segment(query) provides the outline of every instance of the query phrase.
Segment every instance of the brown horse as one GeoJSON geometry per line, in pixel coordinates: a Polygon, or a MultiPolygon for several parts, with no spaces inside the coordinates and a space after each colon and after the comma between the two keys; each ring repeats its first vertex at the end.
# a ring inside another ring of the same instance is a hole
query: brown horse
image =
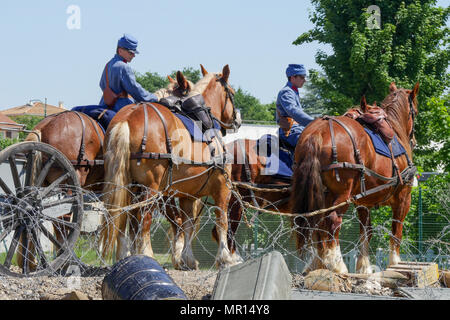
{"type": "MultiPolygon", "coordinates": [[[[118,209],[130,204],[131,194],[123,187],[135,182],[147,187],[148,192],[144,195],[142,200],[151,200],[155,196],[160,194],[166,196],[175,193],[180,199],[180,206],[184,213],[182,218],[185,223],[185,243],[190,243],[193,226],[189,226],[192,204],[196,197],[211,195],[215,201],[219,240],[219,246],[216,261],[218,266],[233,264],[226,242],[228,224],[226,215],[230,191],[227,181],[231,172],[231,165],[224,162],[224,149],[216,137],[209,146],[203,142],[193,142],[183,123],[167,108],[157,103],[130,105],[120,110],[109,125],[105,140],[105,175],[104,202],[109,208],[109,216],[105,218],[102,236],[103,256],[112,255],[113,247],[117,239],[116,258],[120,258],[124,251],[122,242],[118,236],[125,233],[126,222],[129,215],[131,226],[130,230],[134,252],[153,256],[150,238],[151,213],[147,213],[150,219],[145,219],[139,209],[130,211],[122,215],[118,209]],[[215,158],[211,156],[211,147],[215,148],[215,158]]],[[[202,67],[203,77],[196,85],[190,96],[201,94],[213,117],[225,128],[233,126],[239,127],[233,101],[233,91],[227,83],[230,72],[227,64],[220,74],[209,73],[202,67]]],[[[184,252],[185,257],[183,261],[191,270],[196,268],[196,261],[189,258],[189,252],[184,252]]]]}
{"type": "MultiPolygon", "coordinates": [[[[418,82],[413,90],[397,89],[395,83],[390,84],[390,94],[382,101],[382,107],[388,115],[387,120],[393,129],[400,143],[407,152],[396,159],[395,164],[399,170],[393,170],[392,159],[376,154],[370,138],[359,123],[347,116],[318,119],[311,123],[303,132],[297,144],[295,152],[295,163],[298,164],[294,172],[291,198],[292,212],[299,215],[293,219],[293,226],[296,237],[297,247],[300,255],[305,244],[312,244],[316,252],[313,259],[304,271],[308,271],[321,268],[327,268],[336,272],[344,273],[348,270],[343,261],[339,244],[339,233],[342,221],[342,216],[348,208],[350,201],[356,205],[362,226],[360,230],[362,242],[357,262],[357,271],[363,273],[370,272],[369,251],[368,245],[371,237],[371,230],[369,210],[376,205],[391,205],[393,215],[390,248],[390,264],[395,264],[400,261],[399,249],[402,236],[402,224],[409,209],[411,198],[411,181],[415,171],[411,161],[414,136],[414,119],[417,113],[417,97],[419,86],[418,82]],[[331,208],[327,213],[313,214],[317,209],[331,208]],[[391,183],[386,182],[388,177],[393,177],[391,183]],[[344,204],[333,210],[331,207],[344,204]],[[402,178],[398,178],[400,170],[402,178]],[[333,144],[336,148],[333,152],[333,144]]],[[[367,106],[364,99],[362,105],[363,111],[367,106]]]]}
{"type": "MultiPolygon", "coordinates": [[[[45,118],[34,127],[33,132],[26,137],[25,141],[40,141],[51,145],[60,151],[74,164],[81,186],[84,187],[103,181],[103,165],[93,165],[83,160],[91,161],[102,158],[103,153],[102,146],[103,146],[104,134],[99,124],[86,114],[79,112],[67,111],[45,118]],[[79,165],[77,160],[81,160],[79,165]]],[[[160,99],[172,95],[183,97],[186,91],[190,91],[193,84],[185,78],[181,72],[177,72],[177,82],[168,75],[169,85],[155,92],[155,95],[160,99]]],[[[50,183],[58,176],[50,171],[46,182],[50,183]]]]}
{"type": "MultiPolygon", "coordinates": [[[[97,122],[86,114],[80,112],[66,111],[46,118],[37,124],[31,133],[26,137],[26,141],[40,141],[51,145],[63,153],[73,164],[79,180],[81,187],[95,191],[101,191],[100,182],[102,182],[104,174],[103,165],[101,162],[95,163],[94,160],[101,160],[103,153],[103,145],[104,135],[103,131],[97,122]]],[[[193,83],[187,80],[181,72],[177,72],[177,81],[168,76],[170,85],[155,92],[158,98],[162,98],[172,95],[182,97],[193,88],[193,83]]],[[[42,186],[47,186],[61,176],[60,169],[52,167],[49,171],[42,186]]],[[[63,244],[65,235],[65,229],[63,225],[55,222],[53,224],[54,233],[58,242],[63,244]]],[[[37,155],[35,167],[38,169],[35,172],[36,178],[39,174],[39,167],[44,161],[37,155]]],[[[18,261],[19,265],[23,265],[23,254],[18,254],[18,261]]],[[[65,220],[70,219],[70,214],[61,218],[65,220]]],[[[19,251],[24,248],[20,246],[19,251]]]]}
{"type": "MultiPolygon", "coordinates": [[[[239,139],[227,144],[227,149],[232,155],[234,160],[232,164],[232,181],[248,183],[250,187],[255,186],[259,189],[254,190],[248,187],[244,184],[235,186],[242,200],[248,202],[254,206],[281,212],[289,212],[289,201],[290,192],[286,190],[290,185],[290,179],[278,176],[271,175],[266,172],[267,166],[267,157],[257,146],[259,140],[243,139],[239,139]]],[[[228,244],[234,260],[239,262],[243,260],[238,253],[234,236],[241,222],[243,209],[241,201],[237,198],[235,193],[232,193],[229,204],[229,213],[230,229],[228,235],[228,244]]],[[[218,237],[215,226],[212,232],[214,238],[218,237]]]]}

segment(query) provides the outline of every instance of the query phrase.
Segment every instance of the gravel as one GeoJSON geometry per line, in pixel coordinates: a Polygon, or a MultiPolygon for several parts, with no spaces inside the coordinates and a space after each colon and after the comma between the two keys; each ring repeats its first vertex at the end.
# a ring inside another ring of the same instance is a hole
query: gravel
{"type": "MultiPolygon", "coordinates": [[[[52,300],[77,299],[102,300],[101,288],[104,276],[82,277],[77,278],[71,277],[47,277],[21,278],[0,276],[0,300],[52,300]]],[[[183,271],[169,270],[167,272],[178,286],[182,289],[189,300],[200,300],[210,299],[218,272],[214,270],[183,271]]],[[[352,284],[351,292],[385,296],[395,296],[395,291],[385,287],[381,288],[372,285],[366,281],[355,280],[352,284]]],[[[303,288],[304,277],[299,274],[293,274],[292,288],[303,288]]]]}
{"type": "MultiPolygon", "coordinates": [[[[104,276],[86,277],[48,277],[48,276],[28,278],[23,278],[0,276],[0,300],[60,300],[73,298],[73,292],[78,293],[78,298],[82,298],[92,300],[102,300],[101,288],[104,276]]],[[[217,271],[183,271],[169,270],[168,273],[174,281],[184,292],[189,300],[195,300],[208,299],[212,293],[215,281],[217,275],[217,271]]]]}

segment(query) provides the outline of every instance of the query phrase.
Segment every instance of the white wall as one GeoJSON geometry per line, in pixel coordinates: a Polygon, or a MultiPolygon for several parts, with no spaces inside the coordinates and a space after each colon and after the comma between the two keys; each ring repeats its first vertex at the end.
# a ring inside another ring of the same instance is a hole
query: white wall
{"type": "Polygon", "coordinates": [[[246,124],[242,124],[237,133],[231,133],[227,134],[224,138],[224,143],[228,143],[237,139],[258,139],[265,134],[269,134],[278,135],[278,126],[272,125],[262,125],[246,124]]]}

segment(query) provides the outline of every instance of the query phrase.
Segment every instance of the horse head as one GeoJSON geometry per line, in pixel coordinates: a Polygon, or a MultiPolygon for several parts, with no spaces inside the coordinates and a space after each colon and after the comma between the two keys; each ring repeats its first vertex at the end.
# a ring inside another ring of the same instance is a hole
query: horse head
{"type": "Polygon", "coordinates": [[[172,79],[169,75],[168,77],[169,81],[173,86],[172,95],[176,96],[177,97],[184,97],[188,96],[195,86],[194,83],[186,78],[181,71],[177,71],[176,76],[176,80],[172,79]]]}
{"type": "Polygon", "coordinates": [[[418,113],[417,103],[417,97],[419,90],[419,82],[417,82],[412,90],[400,88],[397,88],[395,82],[392,82],[389,87],[389,93],[382,103],[382,107],[386,112],[391,120],[393,120],[392,125],[397,127],[396,132],[398,133],[404,133],[408,138],[412,150],[416,144],[414,125],[416,117],[418,113]]]}
{"type": "Polygon", "coordinates": [[[200,65],[203,76],[203,78],[198,81],[195,87],[196,92],[203,95],[206,105],[210,106],[213,118],[218,121],[222,129],[222,133],[225,134],[229,130],[237,131],[241,125],[241,121],[240,114],[236,108],[234,100],[235,92],[228,83],[230,73],[230,69],[228,65],[225,65],[221,73],[211,73],[207,72],[203,65],[200,65]]]}
{"type": "Polygon", "coordinates": [[[154,93],[160,101],[162,98],[166,98],[170,96],[175,96],[180,98],[188,95],[191,91],[194,86],[194,84],[190,81],[185,78],[181,71],[177,71],[177,80],[174,80],[171,76],[167,76],[169,83],[166,88],[162,88],[158,90],[154,93]]]}

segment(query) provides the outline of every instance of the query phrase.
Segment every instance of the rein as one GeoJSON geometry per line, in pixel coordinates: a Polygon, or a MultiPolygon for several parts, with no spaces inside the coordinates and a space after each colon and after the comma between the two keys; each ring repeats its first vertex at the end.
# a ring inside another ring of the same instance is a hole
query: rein
{"type": "Polygon", "coordinates": [[[415,113],[412,99],[410,95],[408,95],[409,109],[409,116],[411,117],[412,121],[412,129],[409,136],[410,141],[410,145],[411,149],[412,150],[414,146],[413,145],[412,140],[414,136],[415,132],[415,113]]]}
{"type": "Polygon", "coordinates": [[[233,110],[232,108],[233,119],[231,123],[226,123],[222,121],[213,115],[211,115],[213,119],[217,121],[223,128],[237,130],[238,128],[238,124],[236,118],[236,113],[237,115],[234,99],[234,95],[230,87],[227,82],[222,79],[219,75],[216,75],[216,81],[219,81],[224,88],[226,93],[226,97],[224,105],[221,112],[221,117],[222,117],[226,109],[227,104],[228,100],[230,100],[233,110]]]}

